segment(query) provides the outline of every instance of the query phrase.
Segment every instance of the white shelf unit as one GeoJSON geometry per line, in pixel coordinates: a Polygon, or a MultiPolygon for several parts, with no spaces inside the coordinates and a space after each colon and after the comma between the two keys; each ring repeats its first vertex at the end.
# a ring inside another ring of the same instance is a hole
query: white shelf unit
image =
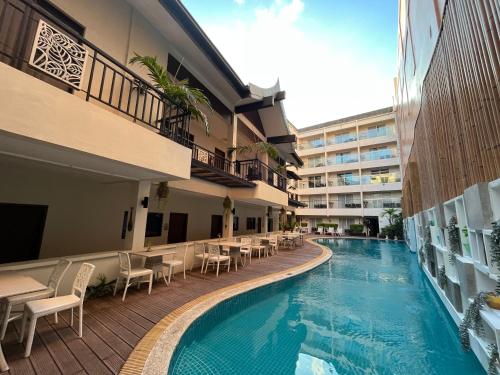
{"type": "Polygon", "coordinates": [[[488,188],[490,197],[491,206],[493,218],[492,218],[494,222],[496,222],[500,220],[500,178],[498,179],[493,181],[488,184],[488,188]]]}
{"type": "Polygon", "coordinates": [[[455,203],[457,216],[458,228],[459,228],[460,240],[462,248],[462,252],[464,256],[471,257],[471,251],[470,244],[468,236],[468,231],[467,218],[463,196],[460,196],[455,199],[455,203]]]}

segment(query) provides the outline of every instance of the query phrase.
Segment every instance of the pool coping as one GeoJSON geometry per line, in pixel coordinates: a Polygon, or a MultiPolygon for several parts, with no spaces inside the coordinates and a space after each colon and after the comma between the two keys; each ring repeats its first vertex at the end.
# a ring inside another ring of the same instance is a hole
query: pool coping
{"type": "Polygon", "coordinates": [[[330,259],[333,254],[329,248],[316,242],[315,240],[329,237],[320,236],[304,240],[309,243],[322,249],[321,254],[301,265],[243,282],[228,286],[201,296],[185,304],[168,314],[153,327],[140,341],[135,347],[120,371],[120,375],[155,374],[164,375],[168,370],[171,359],[182,336],[193,322],[209,310],[220,303],[233,297],[251,290],[300,275],[315,268],[330,259]]]}

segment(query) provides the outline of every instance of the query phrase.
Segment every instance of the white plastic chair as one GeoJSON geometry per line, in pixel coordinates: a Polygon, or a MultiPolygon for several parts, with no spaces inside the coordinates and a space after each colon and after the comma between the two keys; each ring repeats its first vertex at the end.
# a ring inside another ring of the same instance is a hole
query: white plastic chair
{"type": "Polygon", "coordinates": [[[242,237],[241,240],[242,245],[240,249],[241,259],[242,265],[245,266],[246,264],[247,258],[249,259],[249,263],[251,264],[252,254],[251,238],[247,237],[242,237]],[[243,261],[244,258],[244,263],[243,261]]]}
{"type": "Polygon", "coordinates": [[[265,254],[263,254],[267,257],[268,255],[267,248],[266,246],[261,244],[261,240],[259,238],[255,237],[253,237],[252,240],[252,251],[257,251],[259,259],[260,259],[262,250],[265,254]]]}
{"type": "Polygon", "coordinates": [[[116,281],[113,295],[116,295],[117,290],[120,280],[123,279],[126,281],[123,294],[122,301],[124,301],[128,287],[132,285],[136,281],[137,285],[139,289],[141,283],[148,282],[143,280],[144,278],[149,277],[149,289],[148,294],[150,294],[152,286],[153,278],[153,270],[145,268],[139,267],[131,268],[130,255],[126,252],[118,252],[120,269],[118,277],[116,281]],[[136,279],[136,280],[131,282],[130,281],[136,279]]]}
{"type": "Polygon", "coordinates": [[[19,341],[22,344],[28,318],[30,322],[25,348],[25,358],[30,356],[33,339],[38,318],[52,314],[70,309],[70,325],[73,326],[73,308],[79,307],[79,332],[78,330],[79,337],[82,337],[83,331],[83,306],[85,294],[90,278],[95,268],[94,264],[83,263],[78,272],[73,283],[71,294],[68,295],[26,302],[23,317],[23,321],[19,341]]]}
{"type": "MultiPolygon", "coordinates": [[[[40,291],[7,297],[3,302],[5,307],[2,326],[0,336],[0,340],[4,339],[7,327],[10,322],[21,318],[23,314],[21,310],[11,315],[12,309],[13,307],[18,306],[30,301],[52,297],[57,295],[58,288],[62,279],[70,266],[72,262],[66,259],[61,259],[55,267],[49,277],[47,285],[47,289],[40,291]]],[[[57,314],[55,314],[55,321],[57,324],[57,314]]]]}
{"type": "Polygon", "coordinates": [[[279,244],[278,246],[279,241],[278,240],[278,236],[273,236],[269,237],[269,244],[271,251],[271,252],[273,255],[277,255],[278,254],[278,250],[279,244]]]}
{"type": "Polygon", "coordinates": [[[177,246],[176,251],[177,252],[171,255],[166,255],[166,257],[171,256],[173,256],[173,259],[168,259],[163,261],[163,266],[168,267],[168,284],[170,284],[170,282],[175,266],[179,266],[182,265],[183,267],[183,278],[186,279],[186,258],[190,244],[186,243],[185,245],[181,245],[177,246]],[[184,246],[185,248],[184,255],[182,256],[182,260],[178,259],[176,259],[177,254],[179,254],[182,250],[184,246]]]}
{"type": "Polygon", "coordinates": [[[191,265],[190,271],[192,271],[193,266],[195,262],[194,262],[196,258],[201,259],[202,263],[200,273],[203,273],[205,263],[207,258],[208,258],[208,254],[206,250],[206,244],[204,243],[194,243],[194,257],[192,262],[191,265]]]}
{"type": "Polygon", "coordinates": [[[227,263],[227,267],[228,265],[227,272],[230,272],[231,257],[227,255],[221,255],[219,245],[211,243],[209,243],[208,246],[208,253],[209,255],[206,262],[205,269],[205,273],[206,273],[209,265],[212,264],[213,266],[217,263],[217,270],[216,274],[218,278],[219,273],[220,263],[228,262],[227,263]]]}
{"type": "Polygon", "coordinates": [[[343,228],[339,227],[337,232],[339,237],[343,236],[344,234],[344,232],[343,228]]]}

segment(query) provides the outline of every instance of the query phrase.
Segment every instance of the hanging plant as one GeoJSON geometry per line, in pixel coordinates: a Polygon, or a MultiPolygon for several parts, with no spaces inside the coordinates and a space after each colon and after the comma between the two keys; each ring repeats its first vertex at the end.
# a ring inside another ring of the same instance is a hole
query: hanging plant
{"type": "Polygon", "coordinates": [[[496,344],[489,344],[487,348],[489,352],[488,373],[488,375],[498,375],[497,364],[498,363],[500,363],[500,359],[498,351],[498,348],[496,344]]]}
{"type": "Polygon", "coordinates": [[[439,268],[439,269],[437,277],[438,284],[443,290],[447,285],[447,278],[445,269],[444,265],[439,268]]]}
{"type": "Polygon", "coordinates": [[[476,296],[473,301],[469,306],[465,313],[461,324],[459,328],[459,334],[463,349],[467,351],[470,350],[470,341],[468,329],[472,329],[478,336],[482,336],[484,332],[484,329],[482,325],[482,321],[480,313],[486,303],[488,296],[493,295],[493,293],[480,292],[476,296]]]}
{"type": "Polygon", "coordinates": [[[431,242],[431,233],[430,226],[428,225],[424,227],[424,234],[423,232],[424,238],[424,245],[425,255],[425,259],[432,259],[433,257],[433,250],[431,242]]]}
{"type": "Polygon", "coordinates": [[[449,244],[449,251],[450,249],[449,258],[451,263],[455,263],[456,257],[458,255],[460,255],[460,237],[459,230],[456,225],[457,225],[457,219],[453,216],[449,219],[449,223],[447,227],[449,244]]]}
{"type": "Polygon", "coordinates": [[[422,246],[421,248],[420,246],[419,252],[420,266],[421,266],[426,262],[425,253],[422,246]]]}
{"type": "Polygon", "coordinates": [[[227,196],[226,196],[223,202],[223,208],[226,210],[230,210],[232,207],[232,203],[231,199],[227,196]]]}
{"type": "MultiPolygon", "coordinates": [[[[492,223],[492,231],[490,239],[491,239],[491,260],[496,266],[500,272],[500,219],[499,221],[492,223]]],[[[497,278],[497,282],[495,291],[500,296],[500,278],[497,278]]]]}

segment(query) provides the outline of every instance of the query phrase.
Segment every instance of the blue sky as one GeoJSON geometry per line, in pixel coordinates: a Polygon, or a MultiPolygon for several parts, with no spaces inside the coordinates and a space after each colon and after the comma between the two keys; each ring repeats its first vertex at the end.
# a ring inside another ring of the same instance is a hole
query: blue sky
{"type": "Polygon", "coordinates": [[[392,79],[396,74],[397,28],[397,0],[182,0],[185,5],[243,80],[262,86],[271,86],[279,77],[282,88],[288,93],[285,105],[287,116],[296,126],[301,127],[392,105],[393,87],[392,79]]]}

